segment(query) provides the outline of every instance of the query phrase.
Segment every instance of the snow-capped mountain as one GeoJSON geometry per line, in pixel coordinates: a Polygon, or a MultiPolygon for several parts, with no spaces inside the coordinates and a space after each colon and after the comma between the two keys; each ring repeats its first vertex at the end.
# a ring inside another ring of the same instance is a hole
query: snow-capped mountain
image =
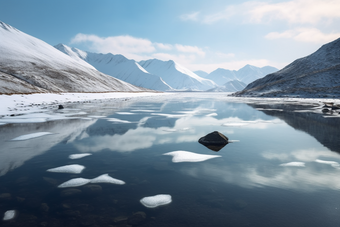
{"type": "Polygon", "coordinates": [[[217,86],[213,81],[200,77],[191,71],[177,63],[171,60],[167,61],[163,61],[155,59],[148,60],[139,62],[140,65],[147,71],[152,74],[160,76],[164,81],[174,89],[183,90],[193,90],[204,91],[212,88],[217,86]]]}
{"type": "Polygon", "coordinates": [[[119,79],[137,86],[155,90],[164,91],[168,91],[173,89],[158,76],[151,74],[139,65],[136,61],[128,59],[122,55],[114,55],[110,53],[106,54],[102,54],[86,52],[78,49],[69,47],[63,44],[59,44],[54,47],[67,55],[80,62],[84,61],[91,65],[98,70],[104,73],[119,79]]]}
{"type": "Polygon", "coordinates": [[[209,74],[206,78],[208,78],[212,80],[217,84],[221,86],[222,86],[226,83],[233,80],[237,80],[236,71],[227,70],[227,69],[218,68],[209,74]]]}
{"type": "Polygon", "coordinates": [[[270,66],[266,66],[261,68],[255,66],[247,65],[237,71],[235,70],[230,70],[219,68],[209,74],[206,78],[209,79],[213,80],[216,84],[221,85],[223,85],[228,82],[234,80],[238,80],[246,84],[248,84],[258,79],[263,77],[268,74],[276,71],[279,70],[275,68],[270,66]]]}
{"type": "Polygon", "coordinates": [[[7,24],[0,22],[0,87],[0,93],[53,92],[97,92],[120,91],[142,91],[147,89],[137,87],[97,71],[94,67],[84,61],[78,61],[64,54],[45,42],[20,31],[7,24]],[[9,85],[12,89],[7,89],[9,85]]]}
{"type": "Polygon", "coordinates": [[[233,80],[226,83],[222,86],[221,86],[208,90],[208,92],[235,92],[243,90],[246,86],[246,84],[238,80],[233,80]]]}
{"type": "Polygon", "coordinates": [[[206,72],[201,70],[197,70],[199,71],[193,71],[195,74],[203,78],[205,78],[210,74],[206,72]]]}
{"type": "Polygon", "coordinates": [[[340,37],[339,39],[324,45],[311,55],[296,60],[279,71],[268,75],[261,79],[257,80],[250,84],[242,91],[235,94],[241,96],[289,96],[312,97],[340,97],[340,37]]]}
{"type": "Polygon", "coordinates": [[[261,68],[254,66],[247,64],[249,65],[247,65],[240,69],[236,72],[237,78],[239,80],[245,83],[246,84],[248,84],[260,78],[262,78],[268,74],[271,73],[278,71],[279,70],[275,68],[270,66],[266,66],[261,68]]]}

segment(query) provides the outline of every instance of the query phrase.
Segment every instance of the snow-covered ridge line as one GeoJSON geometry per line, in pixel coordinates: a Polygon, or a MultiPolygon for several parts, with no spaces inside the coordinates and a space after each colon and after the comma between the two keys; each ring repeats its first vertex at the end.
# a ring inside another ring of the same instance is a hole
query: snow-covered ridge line
{"type": "Polygon", "coordinates": [[[36,92],[114,92],[123,91],[127,92],[136,91],[150,91],[147,89],[135,86],[128,83],[105,74],[96,70],[93,66],[82,60],[76,60],[67,55],[63,54],[52,46],[41,40],[18,30],[0,21],[0,90],[0,94],[13,94],[24,93],[28,94],[36,92]]]}

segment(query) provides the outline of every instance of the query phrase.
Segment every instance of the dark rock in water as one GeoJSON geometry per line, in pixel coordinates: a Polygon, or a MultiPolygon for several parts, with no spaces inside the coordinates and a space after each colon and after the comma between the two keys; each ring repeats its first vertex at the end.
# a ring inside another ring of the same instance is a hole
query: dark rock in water
{"type": "Polygon", "coordinates": [[[64,109],[63,105],[59,105],[58,108],[59,109],[64,109]]]}
{"type": "Polygon", "coordinates": [[[321,112],[325,113],[329,112],[329,109],[326,108],[321,110],[323,111],[321,112]]]}
{"type": "Polygon", "coordinates": [[[228,138],[224,135],[221,133],[217,131],[213,131],[215,132],[210,133],[205,136],[201,137],[198,141],[200,143],[210,149],[214,151],[218,151],[228,144],[228,138]]]}
{"type": "Polygon", "coordinates": [[[134,213],[128,220],[128,224],[133,225],[139,225],[143,223],[146,219],[146,214],[143,212],[136,212],[138,213],[134,213]]]}
{"type": "Polygon", "coordinates": [[[66,189],[62,191],[61,190],[60,196],[63,197],[75,196],[81,194],[82,192],[82,191],[78,189],[74,189],[73,188],[69,189],[66,189]]]}

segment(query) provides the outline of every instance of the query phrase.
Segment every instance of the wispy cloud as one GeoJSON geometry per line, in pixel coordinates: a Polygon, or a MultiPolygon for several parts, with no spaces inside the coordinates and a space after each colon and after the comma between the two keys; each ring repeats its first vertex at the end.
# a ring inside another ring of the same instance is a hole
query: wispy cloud
{"type": "Polygon", "coordinates": [[[197,21],[198,19],[198,15],[199,17],[200,12],[193,12],[195,13],[184,14],[180,16],[180,19],[184,21],[197,21]]]}
{"type": "Polygon", "coordinates": [[[196,46],[191,46],[176,44],[175,46],[178,51],[186,53],[193,53],[203,57],[205,56],[205,52],[200,48],[196,46]]]}
{"type": "MultiPolygon", "coordinates": [[[[283,2],[276,3],[261,1],[248,1],[240,4],[228,5],[224,7],[224,8],[213,13],[204,13],[203,10],[198,14],[192,14],[192,20],[210,24],[224,20],[228,20],[237,16],[242,16],[242,23],[268,23],[276,20],[283,21],[294,24],[315,24],[321,22],[328,22],[331,20],[340,18],[340,1],[336,0],[292,0],[283,2]]],[[[181,18],[190,18],[187,13],[186,16],[181,16],[181,18]]]]}
{"type": "Polygon", "coordinates": [[[71,44],[86,44],[90,50],[99,53],[104,53],[121,54],[128,58],[136,60],[146,60],[152,58],[158,58],[162,60],[174,60],[181,64],[186,64],[191,63],[198,58],[205,58],[205,52],[201,47],[187,45],[177,44],[172,44],[153,42],[147,39],[133,37],[128,35],[122,36],[100,37],[96,35],[89,35],[79,33],[71,40],[71,44]]]}
{"type": "Polygon", "coordinates": [[[156,49],[153,43],[147,39],[137,38],[128,35],[122,36],[104,37],[100,37],[96,35],[90,35],[78,33],[71,41],[71,44],[78,43],[88,43],[92,49],[97,51],[101,53],[110,53],[108,52],[115,53],[124,54],[131,53],[135,54],[142,53],[150,53],[155,51],[156,49]]]}
{"type": "Polygon", "coordinates": [[[243,5],[247,7],[248,14],[251,16],[251,21],[259,23],[264,22],[275,20],[282,20],[286,21],[290,23],[305,24],[315,24],[325,20],[330,20],[340,18],[340,2],[337,0],[292,0],[292,1],[276,3],[256,2],[249,2],[243,5]]]}
{"type": "Polygon", "coordinates": [[[340,37],[340,32],[326,34],[315,28],[295,28],[297,29],[288,30],[281,32],[271,32],[266,35],[265,38],[273,40],[274,39],[280,39],[284,38],[293,39],[297,41],[303,42],[320,43],[324,43],[332,41],[340,37]]]}

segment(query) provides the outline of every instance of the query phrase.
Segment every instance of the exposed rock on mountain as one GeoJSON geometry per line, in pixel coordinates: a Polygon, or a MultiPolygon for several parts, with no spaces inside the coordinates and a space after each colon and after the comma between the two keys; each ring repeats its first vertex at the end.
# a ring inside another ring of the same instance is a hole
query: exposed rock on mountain
{"type": "Polygon", "coordinates": [[[0,94],[17,93],[48,92],[92,92],[127,91],[142,91],[147,90],[132,85],[104,74],[98,71],[92,66],[84,61],[77,61],[55,49],[54,47],[36,38],[22,32],[5,23],[0,22],[0,77],[1,81],[0,86],[0,94]]]}
{"type": "Polygon", "coordinates": [[[287,96],[300,97],[340,97],[340,39],[339,39],[324,45],[314,53],[306,57],[298,59],[293,62],[281,70],[277,72],[270,74],[263,78],[255,81],[247,86],[244,90],[235,94],[238,96],[261,96],[270,97],[274,96],[283,97],[287,96]]]}

